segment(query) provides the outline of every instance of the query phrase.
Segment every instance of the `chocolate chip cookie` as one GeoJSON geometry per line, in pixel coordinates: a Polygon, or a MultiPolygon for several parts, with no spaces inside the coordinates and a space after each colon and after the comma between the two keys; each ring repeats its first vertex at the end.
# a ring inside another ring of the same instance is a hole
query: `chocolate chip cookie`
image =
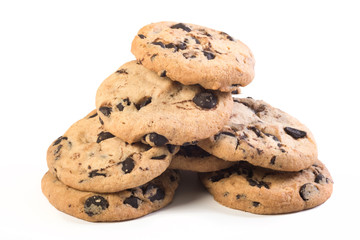
{"type": "Polygon", "coordinates": [[[200,173],[200,177],[201,181],[217,202],[228,207],[258,214],[275,214],[295,212],[315,207],[325,202],[331,195],[333,187],[333,182],[329,172],[321,162],[317,161],[307,169],[296,172],[281,172],[254,166],[246,162],[242,161],[236,165],[225,170],[209,173],[200,173]]]}
{"type": "Polygon", "coordinates": [[[317,147],[313,136],[309,129],[292,116],[270,105],[263,101],[250,98],[234,98],[234,105],[232,114],[230,120],[221,131],[212,137],[199,142],[198,145],[206,151],[222,159],[230,161],[237,161],[244,160],[254,165],[281,171],[297,171],[311,166],[317,159],[317,147]]]}
{"type": "Polygon", "coordinates": [[[210,137],[220,130],[230,117],[233,103],[230,93],[207,90],[198,85],[186,86],[171,80],[165,76],[160,76],[133,61],[123,65],[103,82],[98,89],[96,96],[96,106],[100,117],[105,129],[126,142],[131,143],[141,141],[152,146],[162,146],[166,144],[180,145],[189,143],[210,137]]]}
{"type": "Polygon", "coordinates": [[[235,90],[240,86],[246,86],[254,79],[254,66],[255,62],[253,54],[245,44],[226,33],[194,24],[170,22],[159,22],[150,24],[139,30],[138,35],[133,39],[131,51],[140,62],[147,68],[158,73],[161,76],[166,76],[173,80],[178,81],[186,85],[199,84],[207,89],[217,90],[229,92],[235,90]]]}
{"type": "Polygon", "coordinates": [[[208,153],[202,149],[195,145],[189,145],[187,146],[181,146],[179,151],[173,158],[169,167],[171,169],[175,169],[192,171],[197,172],[210,172],[219,170],[224,169],[236,164],[237,162],[225,161],[214,156],[208,153]]]}
{"type": "Polygon", "coordinates": [[[163,174],[147,183],[137,187],[113,193],[97,193],[89,191],[80,191],[67,186],[60,181],[56,176],[49,172],[44,175],[41,184],[43,193],[48,199],[51,204],[60,211],[75,217],[92,222],[102,222],[119,221],[138,218],[160,209],[169,204],[172,200],[179,183],[179,173],[173,170],[166,170],[163,174]]]}
{"type": "Polygon", "coordinates": [[[141,185],[149,181],[158,176],[168,168],[173,155],[178,149],[173,146],[151,147],[141,143],[130,144],[123,141],[104,129],[100,122],[96,109],[84,118],[74,124],[60,137],[53,142],[48,149],[47,154],[47,161],[50,171],[54,174],[65,184],[79,190],[97,192],[116,192],[141,185]]]}

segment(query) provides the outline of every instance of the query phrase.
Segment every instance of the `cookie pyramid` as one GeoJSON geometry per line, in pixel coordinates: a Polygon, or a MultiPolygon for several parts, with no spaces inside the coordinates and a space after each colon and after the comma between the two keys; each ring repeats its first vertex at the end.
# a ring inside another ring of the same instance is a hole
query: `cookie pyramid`
{"type": "Polygon", "coordinates": [[[47,152],[47,162],[49,170],[42,179],[42,191],[51,204],[59,210],[75,217],[89,221],[121,221],[140,217],[160,209],[170,203],[180,182],[179,170],[199,172],[199,179],[218,202],[227,207],[259,214],[275,214],[299,211],[320,205],[330,197],[333,183],[326,167],[317,158],[317,147],[311,131],[295,118],[263,101],[246,98],[233,97],[231,93],[237,93],[253,80],[255,60],[250,50],[245,44],[226,33],[197,25],[171,22],[160,22],[144,26],[134,38],[131,49],[137,60],[125,63],[101,83],[96,94],[96,109],[74,124],[60,137],[51,144],[47,152]]]}

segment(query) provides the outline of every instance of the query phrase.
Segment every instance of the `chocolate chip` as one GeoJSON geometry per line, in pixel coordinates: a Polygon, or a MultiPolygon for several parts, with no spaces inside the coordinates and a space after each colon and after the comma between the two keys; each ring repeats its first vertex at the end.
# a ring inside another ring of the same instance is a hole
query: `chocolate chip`
{"type": "Polygon", "coordinates": [[[165,70],[163,70],[160,75],[160,77],[166,77],[166,75],[167,71],[165,70]]]}
{"type": "Polygon", "coordinates": [[[88,119],[96,117],[98,114],[99,113],[96,113],[88,117],[88,119]]]}
{"type": "Polygon", "coordinates": [[[163,189],[158,186],[154,184],[151,183],[147,185],[144,192],[144,196],[148,198],[151,202],[153,202],[157,200],[163,200],[165,197],[165,193],[163,189]]]}
{"type": "Polygon", "coordinates": [[[314,181],[317,183],[322,184],[322,183],[326,183],[327,182],[325,176],[320,173],[319,172],[316,176],[314,181]]]}
{"type": "Polygon", "coordinates": [[[109,132],[100,132],[98,135],[97,141],[95,142],[99,143],[107,139],[115,137],[114,135],[109,132]]]}
{"type": "Polygon", "coordinates": [[[151,44],[160,46],[161,48],[165,48],[165,45],[161,42],[152,42],[151,44]]]}
{"type": "Polygon", "coordinates": [[[117,107],[119,111],[123,111],[124,107],[122,104],[123,103],[120,103],[115,106],[117,107]]]}
{"type": "Polygon", "coordinates": [[[177,49],[184,50],[188,47],[187,46],[185,43],[181,42],[180,43],[176,45],[177,49]]]}
{"type": "Polygon", "coordinates": [[[224,173],[220,173],[218,174],[213,176],[208,179],[212,182],[217,182],[224,178],[225,178],[225,174],[224,173]]]}
{"type": "Polygon", "coordinates": [[[91,178],[95,177],[96,176],[101,176],[106,177],[106,174],[104,173],[98,173],[99,170],[97,169],[98,170],[94,170],[90,172],[88,176],[91,178]]]}
{"type": "Polygon", "coordinates": [[[142,39],[146,38],[146,36],[142,34],[138,34],[138,36],[142,39]]]}
{"type": "Polygon", "coordinates": [[[69,138],[61,136],[55,140],[53,144],[53,146],[57,145],[58,144],[63,140],[67,140],[69,138]]]}
{"type": "Polygon", "coordinates": [[[143,107],[151,103],[152,99],[152,97],[144,97],[144,98],[140,100],[137,104],[135,104],[136,109],[139,110],[143,107]]]}
{"type": "Polygon", "coordinates": [[[198,142],[199,141],[192,141],[190,142],[186,142],[181,145],[182,146],[196,145],[198,142]]]}
{"type": "Polygon", "coordinates": [[[240,90],[238,89],[236,89],[232,91],[231,94],[240,94],[240,90]]]}
{"type": "Polygon", "coordinates": [[[203,51],[204,56],[206,56],[208,60],[211,60],[215,58],[215,55],[212,53],[208,51],[203,51]]]}
{"type": "Polygon", "coordinates": [[[195,41],[196,44],[200,44],[201,43],[196,37],[192,37],[195,41]]]}
{"type": "Polygon", "coordinates": [[[273,156],[270,161],[270,164],[273,165],[275,164],[276,156],[273,156]]]}
{"type": "Polygon", "coordinates": [[[107,200],[103,197],[98,195],[94,195],[86,200],[84,204],[84,210],[87,215],[91,217],[91,216],[99,214],[104,210],[108,208],[109,206],[109,204],[107,200]]]}
{"type": "Polygon", "coordinates": [[[127,204],[131,206],[132,207],[137,209],[138,208],[140,203],[141,203],[141,199],[138,198],[134,196],[131,196],[127,198],[122,202],[125,204],[127,204]]]}
{"type": "Polygon", "coordinates": [[[122,163],[122,171],[126,174],[130,173],[133,169],[135,165],[135,164],[134,160],[130,157],[127,157],[122,163]]]}
{"type": "Polygon", "coordinates": [[[101,125],[105,125],[104,124],[103,120],[99,117],[99,121],[101,125]]]}
{"type": "Polygon", "coordinates": [[[253,201],[252,204],[254,207],[258,207],[260,203],[260,202],[253,201]]]}
{"type": "Polygon", "coordinates": [[[58,154],[61,149],[63,146],[61,143],[59,146],[58,144],[58,146],[54,151],[54,155],[58,154]]]}
{"type": "Polygon", "coordinates": [[[294,128],[289,127],[285,127],[284,130],[286,133],[295,139],[303,138],[307,136],[307,133],[304,131],[299,130],[294,128]]]}
{"type": "Polygon", "coordinates": [[[193,97],[193,102],[198,106],[205,109],[209,109],[214,108],[217,104],[217,98],[213,93],[209,92],[201,92],[197,94],[196,94],[194,98],[193,97]]]}
{"type": "Polygon", "coordinates": [[[307,183],[303,185],[302,185],[299,191],[299,193],[301,197],[304,201],[307,201],[311,199],[312,195],[320,193],[317,187],[311,183],[307,183]]]}
{"type": "Polygon", "coordinates": [[[168,139],[165,137],[159,134],[153,132],[153,133],[148,134],[144,136],[146,142],[147,137],[150,142],[154,143],[155,146],[164,146],[167,142],[168,144],[168,139]]]}
{"type": "Polygon", "coordinates": [[[253,179],[249,178],[247,178],[247,180],[251,187],[252,186],[257,186],[258,188],[265,187],[265,188],[270,189],[269,184],[265,182],[261,181],[257,181],[253,179]]]}
{"type": "Polygon", "coordinates": [[[99,110],[101,113],[108,117],[109,117],[112,111],[112,108],[111,107],[107,107],[103,106],[104,107],[100,107],[99,110]]]}
{"type": "Polygon", "coordinates": [[[179,23],[174,25],[173,25],[169,28],[176,29],[181,29],[187,32],[189,32],[192,30],[184,24],[183,23],[179,23]]]}
{"type": "Polygon", "coordinates": [[[165,159],[167,155],[159,155],[161,156],[157,156],[151,157],[151,159],[156,160],[160,160],[165,159]]]}
{"type": "Polygon", "coordinates": [[[158,54],[153,54],[150,59],[151,59],[152,62],[154,60],[157,55],[158,57],[158,54]]]}
{"type": "Polygon", "coordinates": [[[121,74],[127,74],[129,73],[125,70],[127,69],[120,69],[116,71],[116,73],[121,74]]]}

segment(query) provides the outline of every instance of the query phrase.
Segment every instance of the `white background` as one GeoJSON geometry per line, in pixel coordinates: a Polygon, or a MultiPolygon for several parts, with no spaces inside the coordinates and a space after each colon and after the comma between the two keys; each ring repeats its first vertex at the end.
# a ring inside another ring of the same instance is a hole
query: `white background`
{"type": "Polygon", "coordinates": [[[169,1],[62,1],[0,1],[0,53],[1,155],[0,239],[128,239],[195,239],[225,239],[232,236],[238,239],[325,239],[330,237],[359,239],[359,170],[359,107],[360,55],[359,38],[360,14],[356,1],[250,1],[169,1]],[[247,44],[252,50],[256,59],[256,76],[253,82],[242,91],[244,95],[263,100],[295,116],[312,130],[318,145],[319,157],[329,169],[335,182],[333,195],[326,203],[314,209],[297,213],[272,216],[255,215],[226,208],[215,202],[212,198],[200,185],[195,174],[186,173],[172,204],[164,209],[139,219],[120,223],[89,223],[63,214],[50,205],[41,192],[40,181],[47,169],[45,156],[47,148],[53,140],[64,133],[70,125],[84,116],[93,109],[96,90],[102,81],[122,64],[134,58],[130,52],[131,41],[141,27],[150,23],[164,20],[197,24],[223,31],[247,44]]]}

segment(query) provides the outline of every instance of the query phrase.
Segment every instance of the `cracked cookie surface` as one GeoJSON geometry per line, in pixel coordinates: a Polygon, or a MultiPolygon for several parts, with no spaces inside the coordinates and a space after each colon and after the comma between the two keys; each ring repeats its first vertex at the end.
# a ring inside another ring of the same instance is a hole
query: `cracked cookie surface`
{"type": "Polygon", "coordinates": [[[174,155],[169,168],[172,169],[185,170],[197,172],[210,172],[219,170],[224,169],[236,164],[236,162],[225,161],[214,156],[208,153],[202,149],[195,145],[190,145],[186,146],[181,146],[177,154],[174,155]]]}
{"type": "Polygon", "coordinates": [[[230,92],[237,89],[240,86],[245,86],[253,80],[254,76],[254,67],[255,61],[252,53],[248,47],[242,42],[223,32],[193,24],[170,22],[160,22],[150,24],[139,30],[138,35],[133,39],[131,51],[140,62],[147,68],[158,73],[160,76],[165,75],[174,80],[186,85],[199,84],[208,89],[230,92]]]}
{"type": "Polygon", "coordinates": [[[198,85],[185,86],[166,77],[161,77],[134,61],[123,65],[114,73],[104,80],[98,89],[96,97],[96,107],[105,129],[121,139],[129,143],[141,141],[153,146],[161,146],[167,144],[180,145],[207,138],[219,131],[228,120],[230,116],[233,103],[230,93],[207,90],[198,85]]]}
{"type": "Polygon", "coordinates": [[[173,156],[179,148],[173,146],[151,147],[141,143],[128,144],[104,129],[100,122],[96,109],[85,117],[75,123],[60,137],[53,142],[48,149],[47,154],[47,163],[50,171],[65,184],[79,190],[98,192],[117,192],[126,189],[138,186],[147,182],[158,176],[167,169],[173,156]]]}
{"type": "Polygon", "coordinates": [[[282,172],[253,166],[248,163],[243,161],[227,169],[209,173],[199,173],[200,179],[203,184],[212,195],[216,201],[225,206],[236,209],[258,214],[275,214],[295,212],[315,207],[325,202],[332,195],[333,183],[330,174],[324,164],[317,160],[313,165],[306,169],[296,172],[282,172]]]}
{"type": "Polygon", "coordinates": [[[137,187],[113,193],[97,193],[89,191],[80,191],[65,185],[54,175],[48,171],[44,176],[41,183],[43,193],[52,205],[60,211],[75,217],[92,222],[104,222],[128,220],[141,217],[164,207],[171,202],[178,186],[180,177],[178,172],[173,170],[168,170],[149,182],[137,187]]]}
{"type": "Polygon", "coordinates": [[[198,145],[206,151],[222,159],[229,161],[247,161],[254,165],[276,170],[285,171],[297,171],[311,166],[317,159],[317,147],[313,136],[309,129],[292,116],[270,105],[263,101],[250,98],[234,98],[234,107],[229,121],[220,132],[208,139],[198,142],[198,145]]]}

